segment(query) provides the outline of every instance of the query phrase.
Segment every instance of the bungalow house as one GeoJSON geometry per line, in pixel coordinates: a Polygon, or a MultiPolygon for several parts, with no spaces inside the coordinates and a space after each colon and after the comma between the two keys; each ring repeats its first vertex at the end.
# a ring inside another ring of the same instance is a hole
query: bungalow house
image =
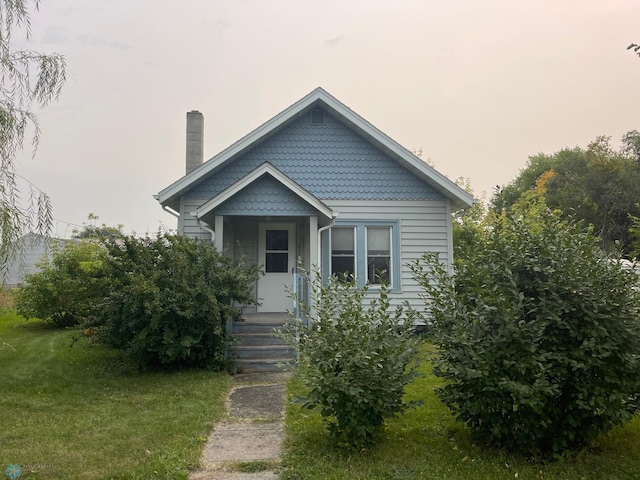
{"type": "Polygon", "coordinates": [[[262,304],[245,309],[245,313],[283,312],[292,307],[285,286],[291,286],[296,265],[300,261],[306,270],[319,268],[323,276],[347,273],[354,275],[358,283],[379,284],[382,277],[390,283],[394,302],[420,302],[420,288],[414,281],[407,265],[427,251],[437,251],[448,265],[452,260],[452,212],[473,205],[472,196],[322,89],[317,88],[224,150],[203,163],[203,115],[196,111],[187,113],[186,175],[156,194],[163,209],[178,217],[178,233],[211,242],[232,257],[243,254],[264,267],[264,275],[256,282],[255,293],[262,304]]]}

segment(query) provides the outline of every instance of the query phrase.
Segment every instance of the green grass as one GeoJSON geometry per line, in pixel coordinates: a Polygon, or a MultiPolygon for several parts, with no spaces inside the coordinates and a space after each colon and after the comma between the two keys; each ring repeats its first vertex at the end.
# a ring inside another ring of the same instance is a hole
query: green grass
{"type": "Polygon", "coordinates": [[[129,369],[116,352],[105,348],[90,346],[77,330],[53,329],[38,321],[25,322],[14,314],[6,312],[0,315],[0,476],[9,464],[19,464],[24,472],[19,478],[57,479],[154,478],[186,478],[189,470],[197,468],[203,444],[215,423],[225,413],[224,398],[232,382],[226,374],[201,371],[184,371],[168,373],[139,373],[129,369]]]}
{"type": "Polygon", "coordinates": [[[227,470],[228,469],[235,472],[250,473],[255,473],[270,470],[272,471],[277,469],[278,466],[276,462],[272,461],[248,461],[246,462],[239,462],[233,463],[227,466],[227,470]]]}
{"type": "MultiPolygon", "coordinates": [[[[430,365],[426,361],[422,367],[426,375],[409,386],[407,393],[408,399],[424,399],[424,405],[389,421],[374,447],[368,452],[350,453],[339,450],[333,446],[318,412],[301,409],[298,405],[287,404],[285,451],[282,464],[282,479],[320,479],[324,480],[343,479],[389,480],[398,479],[481,479],[612,480],[640,479],[640,418],[603,436],[591,447],[554,461],[533,461],[476,445],[466,427],[455,420],[449,411],[435,396],[434,388],[441,384],[439,379],[430,374],[430,365]]],[[[301,381],[294,377],[289,386],[289,395],[305,393],[301,381]]]]}

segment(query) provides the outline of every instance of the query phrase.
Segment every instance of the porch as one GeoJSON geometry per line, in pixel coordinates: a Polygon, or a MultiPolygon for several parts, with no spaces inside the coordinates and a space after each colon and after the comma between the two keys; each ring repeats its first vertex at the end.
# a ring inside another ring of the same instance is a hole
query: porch
{"type": "Polygon", "coordinates": [[[257,305],[246,306],[236,305],[243,315],[265,314],[263,317],[253,317],[252,320],[263,323],[270,317],[266,314],[285,315],[287,311],[295,315],[299,314],[294,296],[307,305],[309,301],[309,291],[302,273],[316,268],[319,263],[319,236],[324,229],[318,226],[317,216],[294,217],[250,216],[215,216],[214,242],[217,248],[236,261],[243,260],[260,265],[264,273],[258,279],[253,287],[257,305]]]}

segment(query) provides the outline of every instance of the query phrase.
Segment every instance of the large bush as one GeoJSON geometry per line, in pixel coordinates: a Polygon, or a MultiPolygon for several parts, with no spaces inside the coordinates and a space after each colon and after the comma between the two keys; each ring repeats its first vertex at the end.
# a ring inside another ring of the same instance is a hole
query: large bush
{"type": "Polygon", "coordinates": [[[103,241],[109,253],[105,262],[105,269],[111,283],[109,292],[93,318],[92,324],[99,339],[107,344],[124,350],[140,368],[204,367],[222,369],[228,364],[225,355],[228,340],[225,326],[232,313],[232,301],[248,304],[254,302],[252,287],[258,272],[257,267],[233,262],[226,256],[216,250],[212,244],[174,235],[160,234],[152,238],[137,238],[130,236],[108,238],[103,241]]]}
{"type": "Polygon", "coordinates": [[[377,293],[366,287],[358,290],[353,282],[340,282],[332,275],[327,285],[322,285],[318,275],[310,282],[316,311],[305,310],[311,321],[294,323],[293,340],[299,354],[299,372],[308,390],[307,396],[296,400],[307,408],[319,408],[328,425],[329,432],[340,445],[350,449],[367,448],[374,440],[374,436],[387,418],[402,411],[410,405],[403,403],[404,387],[415,378],[415,370],[410,364],[414,357],[417,338],[413,334],[412,316],[400,308],[391,313],[387,287],[383,285],[377,293]]]}
{"type": "Polygon", "coordinates": [[[50,257],[45,257],[38,265],[40,271],[25,276],[24,285],[15,293],[15,305],[18,313],[26,318],[39,318],[61,327],[73,326],[85,322],[95,305],[101,301],[108,287],[108,283],[102,271],[105,249],[97,242],[88,240],[77,243],[67,244],[54,250],[50,257]]]}
{"type": "Polygon", "coordinates": [[[501,216],[485,240],[451,277],[435,255],[427,255],[413,266],[415,276],[426,290],[435,341],[440,349],[434,372],[448,381],[438,394],[461,420],[495,445],[530,454],[557,452],[586,444],[602,432],[629,419],[638,411],[640,387],[640,328],[637,278],[633,272],[624,271],[617,262],[605,258],[594,237],[574,223],[563,221],[555,214],[540,209],[537,215],[501,216]]]}

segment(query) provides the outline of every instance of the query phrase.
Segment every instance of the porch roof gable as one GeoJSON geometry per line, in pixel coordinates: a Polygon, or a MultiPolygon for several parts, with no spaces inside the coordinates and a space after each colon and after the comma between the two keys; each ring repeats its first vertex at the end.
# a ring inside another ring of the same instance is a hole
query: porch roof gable
{"type": "Polygon", "coordinates": [[[269,162],[265,162],[222,192],[204,203],[190,214],[196,218],[201,218],[214,210],[265,175],[269,175],[279,183],[311,206],[327,219],[330,220],[334,217],[332,209],[280,171],[269,162]]]}

